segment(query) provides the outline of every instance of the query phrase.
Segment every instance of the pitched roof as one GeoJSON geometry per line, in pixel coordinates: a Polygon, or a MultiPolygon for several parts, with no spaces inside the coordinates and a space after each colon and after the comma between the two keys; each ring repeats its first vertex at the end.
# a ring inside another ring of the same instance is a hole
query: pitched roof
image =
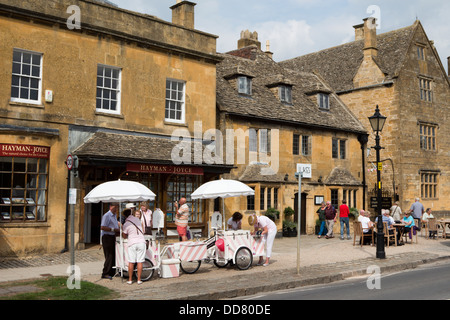
{"type": "Polygon", "coordinates": [[[241,116],[252,117],[267,120],[280,121],[297,125],[303,125],[329,129],[335,129],[361,133],[366,132],[363,126],[333,91],[320,77],[310,72],[299,72],[285,69],[258,48],[251,46],[225,54],[219,54],[224,60],[217,65],[217,102],[219,111],[241,116]],[[242,95],[238,92],[236,82],[232,80],[233,76],[246,75],[252,78],[252,91],[251,96],[242,95]],[[271,89],[281,83],[292,85],[292,104],[283,103],[271,89]],[[330,93],[330,111],[320,110],[316,100],[310,97],[312,93],[322,92],[330,93]]]}
{"type": "Polygon", "coordinates": [[[352,176],[352,175],[347,169],[340,167],[335,167],[331,172],[324,182],[327,185],[331,185],[352,186],[360,186],[361,182],[352,176]]]}
{"type": "Polygon", "coordinates": [[[183,146],[181,141],[172,141],[170,137],[166,138],[138,134],[114,133],[101,131],[97,131],[73,152],[78,157],[86,159],[98,159],[111,160],[125,162],[133,162],[150,163],[167,164],[171,165],[175,164],[171,152],[175,150],[175,155],[184,156],[177,152],[181,147],[184,151],[190,148],[191,161],[188,163],[180,163],[183,165],[200,165],[203,167],[218,168],[227,173],[234,166],[223,164],[208,164],[202,156],[202,164],[195,163],[195,159],[194,152],[200,152],[203,156],[206,146],[204,144],[192,143],[183,146]]]}
{"type": "MultiPolygon", "coordinates": [[[[364,44],[364,40],[358,40],[338,46],[280,62],[282,66],[293,70],[309,72],[316,71],[336,90],[336,92],[354,89],[353,80],[363,60],[364,55],[363,50],[364,44]]],[[[411,42],[411,40],[420,21],[416,21],[413,25],[386,33],[377,36],[378,57],[375,59],[382,72],[386,75],[386,81],[396,77],[402,66],[411,42]]]]}

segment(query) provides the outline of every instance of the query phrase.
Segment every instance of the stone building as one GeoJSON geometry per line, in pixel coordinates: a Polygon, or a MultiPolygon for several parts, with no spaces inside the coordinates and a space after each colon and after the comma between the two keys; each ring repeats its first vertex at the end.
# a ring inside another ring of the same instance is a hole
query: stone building
{"type": "MultiPolygon", "coordinates": [[[[206,131],[216,126],[216,64],[223,59],[216,54],[216,36],[194,29],[194,3],[180,0],[172,6],[173,22],[166,22],[156,17],[125,10],[103,2],[88,0],[73,1],[67,0],[0,0],[0,194],[0,255],[19,255],[40,252],[58,252],[67,248],[69,211],[68,198],[69,186],[77,190],[75,213],[75,240],[81,249],[85,243],[98,243],[101,215],[107,210],[100,204],[83,204],[83,197],[95,186],[103,182],[120,179],[141,181],[158,196],[151,206],[161,208],[166,215],[166,231],[168,235],[174,234],[173,201],[188,195],[200,184],[229,171],[232,166],[209,164],[202,161],[188,159],[176,167],[171,151],[179,146],[178,140],[185,139],[190,142],[195,133],[201,138],[206,131]],[[68,172],[65,162],[69,154],[78,157],[79,167],[77,172],[68,172]],[[195,123],[200,121],[202,125],[195,132],[195,123]]],[[[193,212],[191,227],[204,231],[208,221],[206,203],[187,199],[193,212]]]]}
{"type": "MultiPolygon", "coordinates": [[[[450,117],[450,82],[434,44],[428,37],[420,21],[416,21],[413,25],[386,33],[377,35],[375,20],[369,17],[361,24],[355,26],[355,41],[281,62],[281,66],[298,71],[315,71],[329,83],[343,101],[364,125],[370,136],[367,146],[369,148],[375,145],[373,133],[367,118],[374,114],[375,107],[379,104],[380,112],[388,118],[381,134],[381,144],[385,149],[381,150],[383,193],[387,201],[384,206],[398,199],[403,210],[409,209],[415,198],[419,197],[425,208],[430,207],[438,215],[449,214],[450,174],[450,117]]],[[[376,180],[376,159],[374,149],[368,158],[366,169],[369,197],[374,195],[376,180]]]]}
{"type": "Polygon", "coordinates": [[[236,166],[227,177],[246,183],[255,190],[255,196],[226,199],[227,214],[231,215],[235,210],[244,213],[244,223],[250,213],[265,214],[268,208],[274,208],[280,211],[280,216],[277,221],[279,230],[282,228],[283,212],[287,206],[297,210],[298,196],[301,197],[301,220],[302,233],[314,233],[317,216],[316,212],[322,201],[330,200],[337,207],[345,197],[351,207],[361,207],[363,201],[363,163],[364,159],[360,141],[367,137],[367,131],[328,84],[319,76],[311,72],[299,72],[285,69],[273,60],[269,48],[263,53],[255,32],[242,31],[237,50],[220,55],[223,60],[217,67],[217,99],[218,127],[224,136],[222,145],[216,145],[236,166]],[[302,189],[299,195],[298,181],[295,175],[299,163],[310,169],[302,180],[302,189]]]}

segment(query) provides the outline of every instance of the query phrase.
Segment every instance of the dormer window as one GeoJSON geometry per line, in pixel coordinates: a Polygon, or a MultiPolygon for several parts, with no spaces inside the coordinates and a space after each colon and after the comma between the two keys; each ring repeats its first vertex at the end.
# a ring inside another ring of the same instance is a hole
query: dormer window
{"type": "Polygon", "coordinates": [[[292,87],[288,85],[281,85],[277,88],[279,88],[279,97],[281,102],[283,102],[291,104],[292,102],[292,87]]]}
{"type": "Polygon", "coordinates": [[[329,94],[327,93],[319,93],[318,96],[318,102],[319,108],[324,110],[328,110],[330,109],[329,100],[329,94]]]}
{"type": "Polygon", "coordinates": [[[243,76],[239,76],[238,79],[238,92],[242,94],[251,95],[252,91],[252,79],[249,77],[243,76]]]}

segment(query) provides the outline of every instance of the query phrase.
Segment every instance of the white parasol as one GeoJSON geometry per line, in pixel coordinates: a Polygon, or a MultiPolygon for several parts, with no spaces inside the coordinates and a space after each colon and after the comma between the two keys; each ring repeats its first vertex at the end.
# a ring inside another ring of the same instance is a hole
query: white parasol
{"type": "MultiPolygon", "coordinates": [[[[139,182],[120,180],[106,182],[99,185],[90,191],[84,198],[84,203],[113,202],[128,202],[154,200],[156,196],[151,190],[139,182]]],[[[124,249],[123,247],[122,228],[120,228],[120,255],[122,258],[124,249]]],[[[124,267],[123,263],[123,259],[120,259],[121,274],[123,277],[123,271],[124,267]]],[[[120,217],[119,222],[121,218],[121,212],[119,212],[120,217]]]]}
{"type": "Polygon", "coordinates": [[[111,181],[103,183],[99,185],[89,192],[84,198],[84,203],[112,202],[137,201],[144,201],[148,200],[153,201],[156,196],[153,192],[142,184],[134,181],[116,180],[118,181],[111,181]]]}
{"type": "MultiPolygon", "coordinates": [[[[194,191],[191,195],[191,199],[206,199],[225,198],[243,196],[250,196],[255,194],[254,190],[245,184],[237,180],[223,179],[208,182],[202,185],[194,191]]],[[[225,228],[225,206],[223,200],[223,228],[225,228]]]]}

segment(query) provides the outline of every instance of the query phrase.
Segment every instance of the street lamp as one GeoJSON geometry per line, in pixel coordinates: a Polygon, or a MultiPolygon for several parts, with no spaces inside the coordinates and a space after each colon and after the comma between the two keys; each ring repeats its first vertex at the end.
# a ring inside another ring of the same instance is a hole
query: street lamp
{"type": "Polygon", "coordinates": [[[383,149],[380,145],[380,139],[379,132],[381,132],[385,123],[387,117],[380,115],[378,104],[376,107],[375,114],[369,118],[370,123],[373,130],[376,134],[376,146],[371,148],[373,148],[376,150],[377,172],[377,213],[378,217],[377,228],[377,248],[376,257],[380,259],[385,259],[384,237],[383,228],[382,213],[381,215],[382,207],[382,194],[381,175],[382,163],[380,160],[380,150],[383,149]]]}

